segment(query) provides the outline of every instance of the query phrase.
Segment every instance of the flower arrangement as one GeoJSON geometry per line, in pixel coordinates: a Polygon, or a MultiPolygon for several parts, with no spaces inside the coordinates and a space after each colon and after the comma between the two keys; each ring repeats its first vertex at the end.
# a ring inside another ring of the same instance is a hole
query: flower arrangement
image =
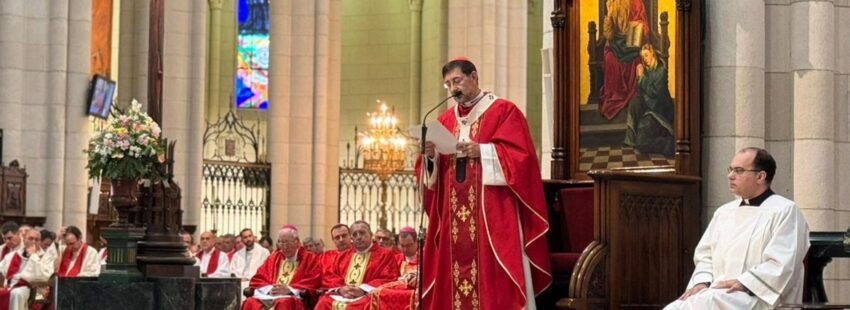
{"type": "Polygon", "coordinates": [[[160,126],[141,110],[141,104],[134,99],[131,105],[126,111],[112,114],[103,129],[97,132],[90,138],[88,148],[85,152],[88,157],[87,169],[91,178],[97,178],[102,176],[111,180],[137,180],[156,176],[156,164],[164,162],[164,144],[160,137],[161,131],[160,126]]]}

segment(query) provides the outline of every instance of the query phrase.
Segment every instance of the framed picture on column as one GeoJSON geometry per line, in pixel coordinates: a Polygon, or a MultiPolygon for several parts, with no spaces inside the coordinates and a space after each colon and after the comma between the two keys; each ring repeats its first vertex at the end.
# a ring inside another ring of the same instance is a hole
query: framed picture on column
{"type": "Polygon", "coordinates": [[[113,101],[113,98],[116,86],[115,82],[101,75],[95,75],[92,81],[88,98],[87,114],[96,117],[104,119],[108,118],[113,101]]]}

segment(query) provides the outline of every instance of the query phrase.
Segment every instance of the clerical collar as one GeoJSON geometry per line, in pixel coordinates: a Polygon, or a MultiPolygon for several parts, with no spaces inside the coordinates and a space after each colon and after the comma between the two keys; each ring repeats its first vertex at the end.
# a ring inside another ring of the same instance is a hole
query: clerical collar
{"type": "Polygon", "coordinates": [[[366,249],[362,251],[357,250],[356,247],[354,249],[356,253],[361,254],[368,252],[369,252],[374,245],[374,243],[370,243],[369,247],[366,249]]]}
{"type": "Polygon", "coordinates": [[[740,206],[750,206],[757,207],[761,205],[764,201],[772,195],[775,193],[769,188],[766,191],[756,197],[749,199],[742,199],[740,206]]]}
{"type": "Polygon", "coordinates": [[[290,261],[297,261],[298,253],[298,251],[301,249],[296,249],[296,252],[292,255],[294,256],[289,257],[285,257],[285,260],[290,261]]]}
{"type": "Polygon", "coordinates": [[[474,106],[476,104],[485,96],[485,92],[483,90],[479,90],[479,94],[474,98],[471,100],[467,102],[461,103],[460,105],[465,108],[470,108],[474,106]]]}

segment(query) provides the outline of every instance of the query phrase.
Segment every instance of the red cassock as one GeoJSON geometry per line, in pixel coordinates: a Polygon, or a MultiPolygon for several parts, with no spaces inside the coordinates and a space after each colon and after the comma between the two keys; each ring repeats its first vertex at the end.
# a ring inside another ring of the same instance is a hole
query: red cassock
{"type": "MultiPolygon", "coordinates": [[[[372,292],[371,301],[372,305],[372,309],[391,310],[400,309],[416,309],[416,297],[414,288],[408,286],[405,280],[399,277],[399,280],[384,284],[372,292]]],[[[402,253],[399,269],[402,277],[407,274],[416,273],[418,268],[416,257],[408,263],[402,253]]]]}
{"type": "MultiPolygon", "coordinates": [[[[315,291],[321,286],[321,268],[320,261],[317,255],[307,251],[302,246],[296,254],[298,263],[294,273],[288,283],[289,287],[304,291],[301,294],[302,298],[307,300],[307,304],[313,303],[310,301],[315,299],[315,291]]],[[[273,252],[258,269],[256,274],[251,279],[249,283],[250,288],[256,289],[270,285],[274,285],[279,284],[281,265],[286,259],[283,253],[279,250],[273,252]]],[[[305,309],[305,300],[297,298],[282,298],[274,300],[273,309],[305,309]]],[[[243,310],[249,309],[253,310],[266,309],[262,302],[254,297],[251,297],[246,299],[242,306],[243,310]]]]}
{"type": "Polygon", "coordinates": [[[466,178],[459,184],[456,179],[455,155],[439,154],[434,171],[437,180],[425,192],[426,202],[425,206],[429,221],[424,250],[423,272],[424,290],[423,309],[520,309],[526,306],[528,290],[537,296],[552,283],[545,235],[549,228],[537,155],[523,113],[511,102],[487,93],[480,102],[469,108],[454,106],[437,119],[458,138],[461,134],[461,118],[468,127],[468,138],[473,142],[492,145],[499,163],[488,168],[500,167],[506,185],[483,185],[482,158],[469,159],[466,165],[466,178]],[[522,244],[529,263],[531,283],[527,283],[523,269],[523,259],[522,244]]]}
{"type": "MultiPolygon", "coordinates": [[[[396,280],[400,276],[396,256],[390,251],[374,243],[369,250],[368,261],[365,265],[365,270],[356,268],[362,266],[357,262],[353,263],[358,257],[357,252],[353,247],[338,254],[332,266],[324,271],[322,287],[327,292],[345,286],[359,286],[363,284],[376,288],[383,284],[396,280]]],[[[347,304],[345,309],[369,309],[371,296],[367,295],[362,298],[347,304]]],[[[331,297],[331,292],[321,296],[315,309],[319,310],[328,309],[334,309],[334,301],[331,297]]]]}

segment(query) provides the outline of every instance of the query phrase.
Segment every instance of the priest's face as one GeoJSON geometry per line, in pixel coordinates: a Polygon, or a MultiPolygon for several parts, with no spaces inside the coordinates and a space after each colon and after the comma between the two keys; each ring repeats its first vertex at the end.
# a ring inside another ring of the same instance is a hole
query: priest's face
{"type": "Polygon", "coordinates": [[[65,243],[67,247],[72,247],[70,248],[76,249],[80,248],[80,244],[81,244],[75,234],[69,233],[65,233],[64,238],[65,243]]]}
{"type": "Polygon", "coordinates": [[[219,238],[221,239],[221,243],[219,249],[224,252],[229,252],[233,250],[235,245],[235,241],[234,238],[219,238]]]}
{"type": "Polygon", "coordinates": [[[478,85],[478,79],[477,72],[473,71],[468,75],[463,74],[460,68],[455,68],[443,77],[445,87],[453,94],[460,93],[460,96],[455,98],[455,101],[460,104],[466,103],[474,99],[480,93],[480,89],[478,85]]]}
{"type": "Polygon", "coordinates": [[[54,242],[54,240],[50,238],[43,238],[41,241],[41,245],[43,250],[47,250],[54,242]]]}
{"type": "Polygon", "coordinates": [[[348,227],[339,227],[331,231],[333,241],[338,251],[342,251],[346,250],[351,247],[351,239],[348,227]]]}
{"type": "Polygon", "coordinates": [[[764,171],[755,171],[754,162],[756,151],[747,151],[737,153],[733,158],[730,164],[727,176],[729,181],[729,188],[732,193],[744,199],[748,199],[753,198],[763,191],[762,187],[764,183],[764,171]]]}
{"type": "Polygon", "coordinates": [[[234,246],[236,250],[240,250],[245,247],[245,245],[241,237],[242,236],[237,236],[234,240],[234,246]]]}
{"type": "Polygon", "coordinates": [[[286,257],[291,257],[296,254],[297,249],[301,246],[300,241],[296,236],[290,233],[284,232],[280,232],[278,238],[278,242],[277,247],[282,253],[286,257]]]}
{"type": "Polygon", "coordinates": [[[26,235],[24,240],[24,244],[25,248],[35,247],[39,247],[40,245],[41,237],[39,232],[34,230],[30,230],[26,235]]]}
{"type": "Polygon", "coordinates": [[[16,248],[20,245],[21,241],[20,235],[19,232],[15,231],[10,231],[4,234],[4,240],[6,245],[12,248],[16,248]]]}
{"type": "Polygon", "coordinates": [[[390,234],[388,231],[381,229],[377,231],[376,231],[374,235],[375,242],[379,243],[380,245],[384,247],[389,248],[393,247],[393,244],[391,239],[390,234]]]}
{"type": "Polygon", "coordinates": [[[252,249],[255,242],[253,232],[250,230],[244,230],[240,235],[241,239],[244,244],[244,246],[248,248],[248,249],[252,249]]]}
{"type": "Polygon", "coordinates": [[[412,235],[408,234],[399,234],[399,246],[406,258],[407,257],[412,257],[416,255],[417,249],[417,245],[415,239],[412,235]]]}
{"type": "Polygon", "coordinates": [[[204,252],[208,252],[212,250],[215,245],[216,241],[216,239],[212,233],[210,232],[205,232],[201,234],[200,239],[200,247],[204,252]]]}
{"type": "Polygon", "coordinates": [[[372,243],[372,234],[367,225],[362,224],[358,223],[351,226],[351,234],[353,243],[355,248],[359,251],[363,251],[369,248],[372,243]]]}
{"type": "Polygon", "coordinates": [[[192,245],[192,236],[188,233],[182,233],[181,236],[182,240],[187,247],[191,245],[192,245]]]}

